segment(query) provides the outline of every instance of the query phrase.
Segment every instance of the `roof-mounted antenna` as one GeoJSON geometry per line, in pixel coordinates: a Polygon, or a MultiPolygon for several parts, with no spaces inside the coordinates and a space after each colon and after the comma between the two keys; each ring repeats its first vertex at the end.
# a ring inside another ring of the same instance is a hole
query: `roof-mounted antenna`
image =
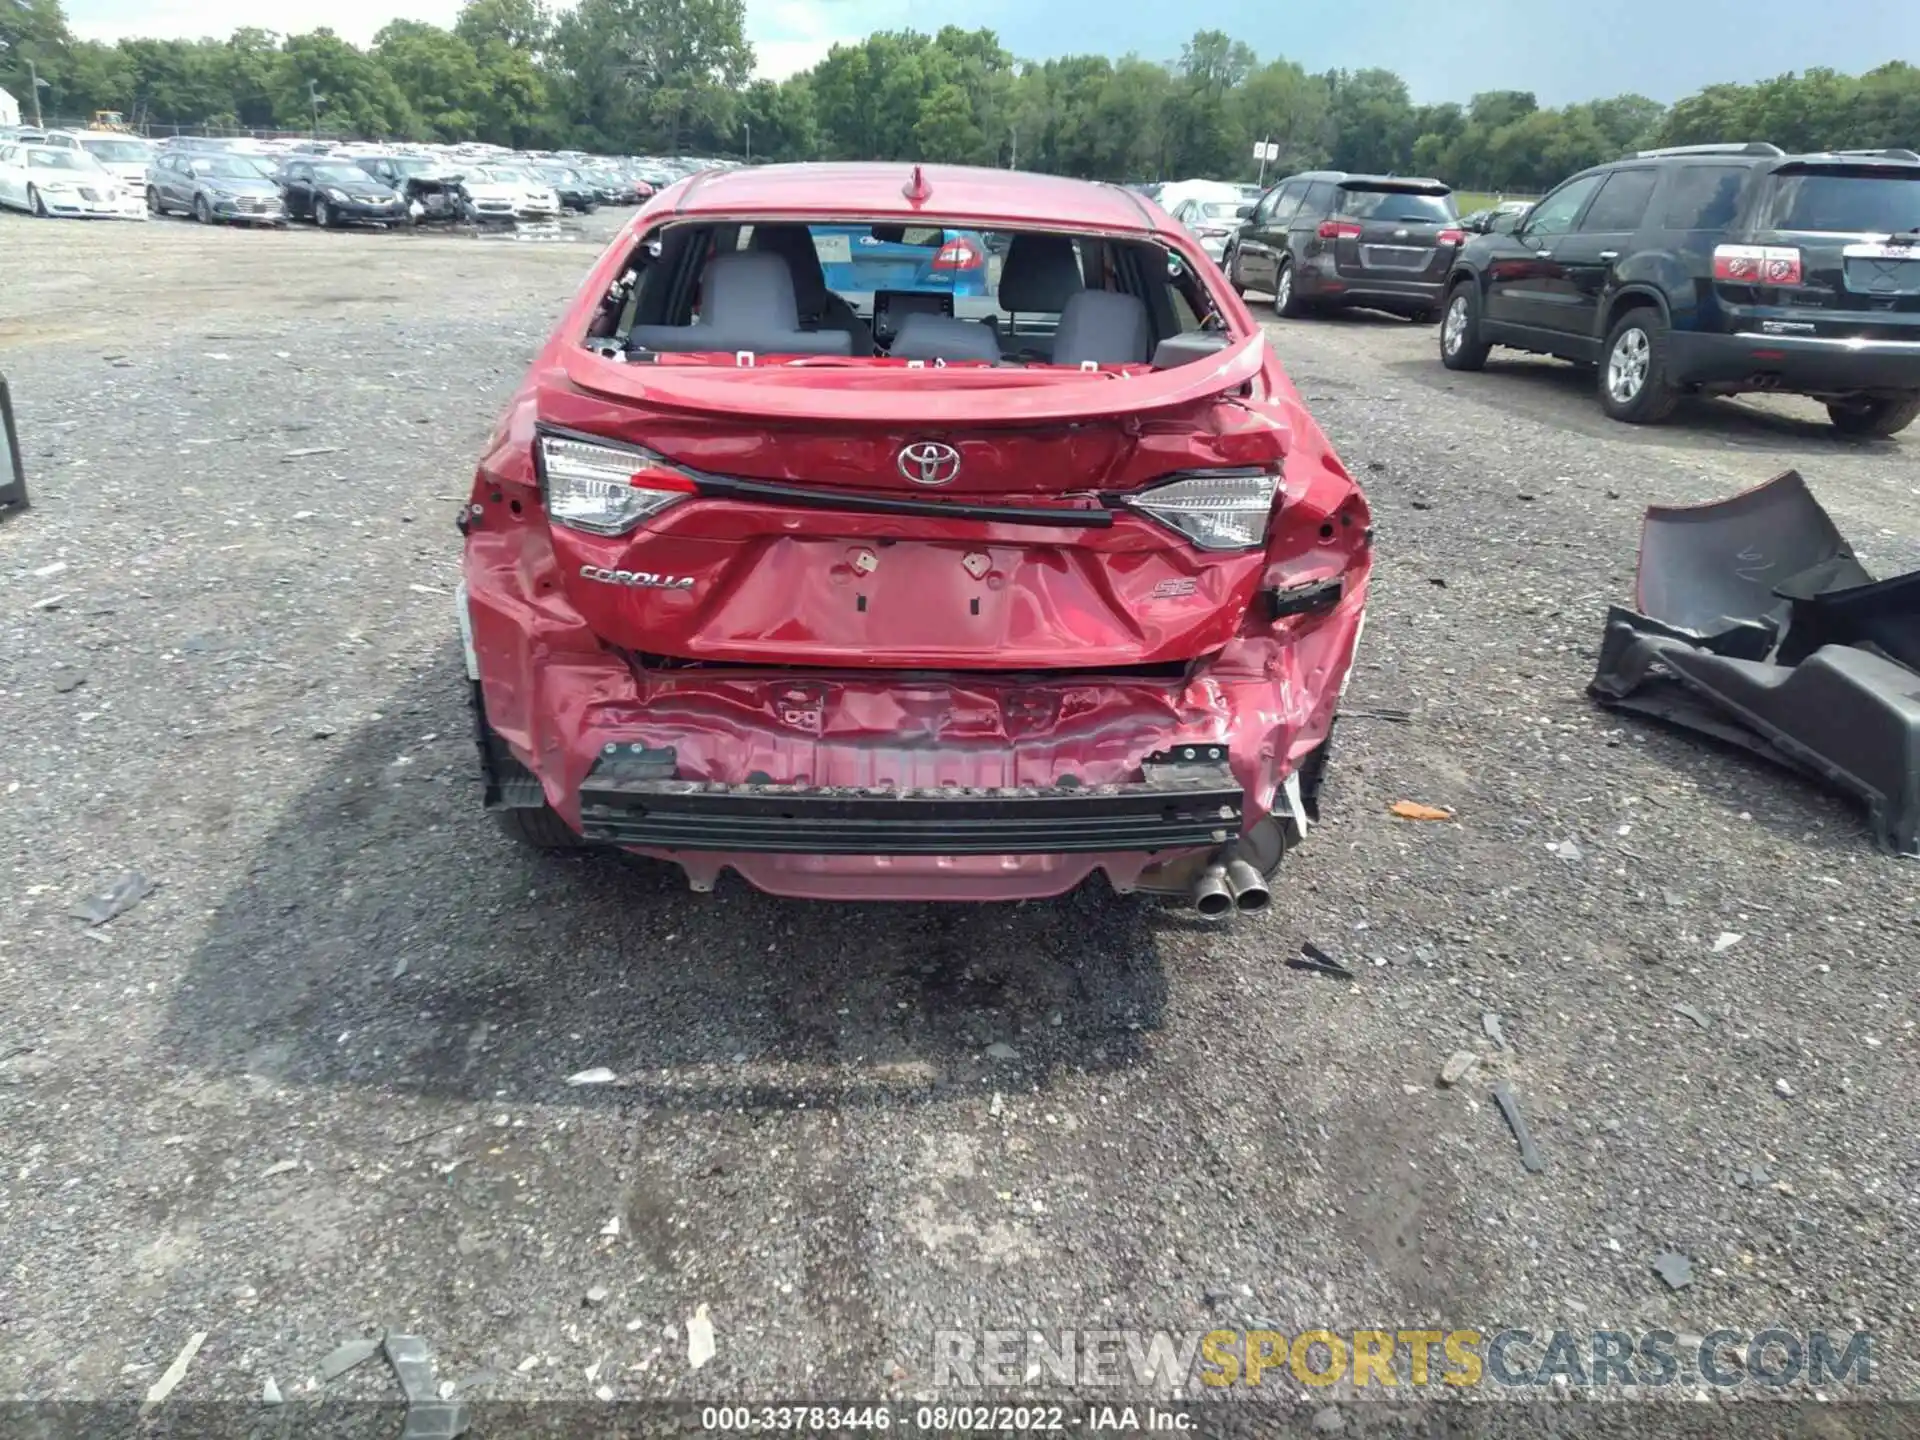
{"type": "Polygon", "coordinates": [[[917,204],[925,203],[931,196],[931,186],[924,175],[922,167],[916,164],[913,169],[911,177],[901,191],[908,201],[917,204]]]}

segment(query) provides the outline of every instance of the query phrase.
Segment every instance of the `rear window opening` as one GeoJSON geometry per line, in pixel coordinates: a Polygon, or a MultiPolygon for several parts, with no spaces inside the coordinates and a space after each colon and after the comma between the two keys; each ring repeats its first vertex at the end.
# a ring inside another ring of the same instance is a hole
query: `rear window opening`
{"type": "Polygon", "coordinates": [[[1459,218],[1452,195],[1415,192],[1395,189],[1341,186],[1337,211],[1339,215],[1356,220],[1399,223],[1450,224],[1459,218]]]}
{"type": "Polygon", "coordinates": [[[745,364],[744,356],[818,365],[1020,366],[1123,372],[1191,363],[1235,340],[1206,280],[1165,247],[1139,237],[1000,230],[936,223],[754,221],[669,225],[642,240],[603,302],[585,343],[606,358],[645,363],[745,364]]]}
{"type": "Polygon", "coordinates": [[[1831,167],[1778,170],[1768,179],[1758,225],[1763,229],[1817,233],[1904,234],[1920,232],[1920,166],[1899,171],[1831,167]]]}

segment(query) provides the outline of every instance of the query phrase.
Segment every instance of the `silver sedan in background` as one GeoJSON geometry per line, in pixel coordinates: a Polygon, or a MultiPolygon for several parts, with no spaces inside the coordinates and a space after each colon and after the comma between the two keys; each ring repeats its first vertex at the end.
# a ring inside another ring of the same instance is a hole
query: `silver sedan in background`
{"type": "Polygon", "coordinates": [[[1218,264],[1222,263],[1227,245],[1253,207],[1250,203],[1238,200],[1206,199],[1188,199],[1179,203],[1172,212],[1173,217],[1194,235],[1207,255],[1218,264]]]}

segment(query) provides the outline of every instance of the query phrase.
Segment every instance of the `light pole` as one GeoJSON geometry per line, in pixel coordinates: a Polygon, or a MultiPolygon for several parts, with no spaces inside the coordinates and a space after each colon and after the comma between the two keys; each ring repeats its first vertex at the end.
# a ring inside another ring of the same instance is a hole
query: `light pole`
{"type": "Polygon", "coordinates": [[[317,92],[317,81],[310,79],[308,83],[312,114],[312,128],[309,137],[317,141],[318,110],[324,98],[317,92]]]}
{"type": "Polygon", "coordinates": [[[40,96],[40,90],[52,88],[49,82],[38,77],[34,62],[29,59],[26,63],[29,71],[36,128],[44,128],[40,96]]]}
{"type": "Polygon", "coordinates": [[[751,144],[751,126],[750,122],[743,122],[745,133],[745,141],[746,149],[745,158],[747,163],[751,164],[752,155],[751,144]]]}

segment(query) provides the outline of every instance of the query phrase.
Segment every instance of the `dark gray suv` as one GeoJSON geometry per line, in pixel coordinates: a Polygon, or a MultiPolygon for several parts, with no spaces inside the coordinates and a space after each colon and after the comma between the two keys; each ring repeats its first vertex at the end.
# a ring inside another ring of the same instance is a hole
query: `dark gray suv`
{"type": "Polygon", "coordinates": [[[1420,323],[1431,323],[1439,310],[1454,257],[1465,238],[1450,187],[1435,179],[1310,171],[1289,177],[1267,190],[1228,247],[1223,263],[1236,291],[1260,290],[1274,295],[1274,310],[1287,318],[1336,307],[1361,306],[1397,313],[1420,323]]]}
{"type": "Polygon", "coordinates": [[[1532,207],[1512,233],[1479,233],[1462,249],[1453,269],[1439,355],[1449,370],[1479,370],[1495,344],[1596,366],[1598,400],[1606,414],[1629,424],[1668,419],[1686,395],[1780,392],[1803,394],[1826,406],[1835,429],[1850,435],[1888,437],[1920,420],[1920,154],[1901,148],[1790,155],[1769,142],[1737,142],[1651,149],[1574,174],[1532,207]]]}

